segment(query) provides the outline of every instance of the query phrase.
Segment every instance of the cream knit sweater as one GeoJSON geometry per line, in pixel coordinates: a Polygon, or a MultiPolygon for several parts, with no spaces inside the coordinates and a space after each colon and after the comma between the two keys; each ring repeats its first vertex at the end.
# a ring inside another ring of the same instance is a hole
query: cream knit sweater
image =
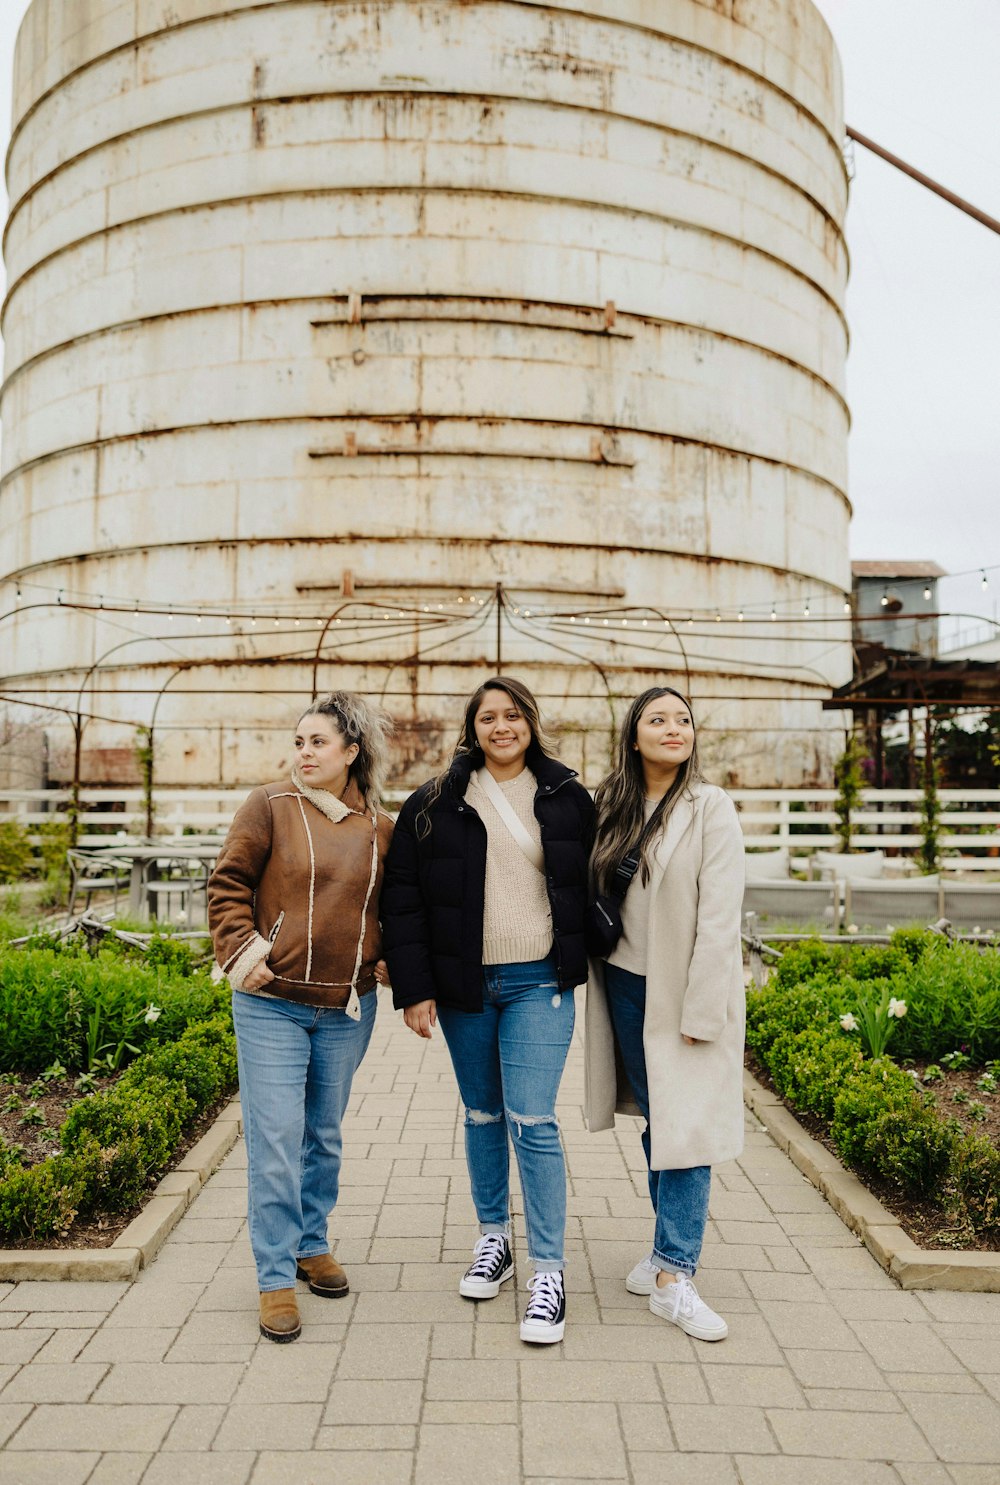
{"type": "MultiPolygon", "coordinates": [[[[553,944],[553,928],[544,875],[530,863],[473,775],[464,799],[480,815],[487,832],[487,858],[484,901],[483,962],[490,965],[537,961],[549,955],[553,944]]],[[[527,767],[515,779],[499,783],[511,807],[537,843],[541,843],[540,828],[533,809],[538,782],[527,767]]]]}

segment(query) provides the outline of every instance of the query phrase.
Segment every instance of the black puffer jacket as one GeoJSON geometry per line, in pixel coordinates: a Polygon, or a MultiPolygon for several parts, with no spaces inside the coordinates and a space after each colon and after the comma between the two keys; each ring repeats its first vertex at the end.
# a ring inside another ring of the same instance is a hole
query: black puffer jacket
{"type": "MultiPolygon", "coordinates": [[[[463,799],[476,761],[468,755],[455,761],[430,812],[431,830],[418,839],[416,823],[431,787],[427,783],[407,799],[400,812],[386,860],[380,906],[385,951],[397,1010],[432,998],[443,1005],[470,1012],[482,1012],[482,953],[487,834],[479,814],[463,799]]],[[[587,979],[587,961],[584,933],[589,859],[594,837],[594,805],[573,771],[531,749],[526,760],[538,783],[534,808],[540,827],[560,989],[570,990],[587,979]]]]}

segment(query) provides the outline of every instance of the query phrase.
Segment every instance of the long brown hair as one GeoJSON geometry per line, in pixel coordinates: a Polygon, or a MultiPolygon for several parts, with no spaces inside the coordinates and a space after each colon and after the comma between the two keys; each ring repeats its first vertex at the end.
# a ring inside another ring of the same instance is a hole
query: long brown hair
{"type": "Polygon", "coordinates": [[[384,788],[389,760],[388,741],[393,729],[392,721],[384,711],[355,693],[338,691],[313,701],[301,716],[319,715],[326,717],[335,727],[346,745],[356,744],[359,752],[349,767],[349,778],[354,781],[369,809],[378,809],[384,788]]]}
{"type": "Polygon", "coordinates": [[[597,830],[592,867],[599,892],[610,892],[616,870],[625,856],[640,846],[640,880],[648,883],[650,872],[648,856],[651,843],[658,839],[673,808],[691,784],[700,778],[696,740],[689,758],[680,765],[673,782],[654,810],[647,825],[645,821],[646,788],[642,760],[636,746],[638,724],[644,710],[654,700],[667,695],[677,697],[688,709],[694,728],[694,719],[689,700],[673,687],[650,687],[632,702],[619,735],[611,770],[596,790],[597,830]]]}
{"type": "Polygon", "coordinates": [[[439,797],[452,767],[461,759],[470,759],[472,768],[483,767],[484,755],[476,736],[475,718],[486,694],[494,689],[506,693],[527,721],[531,732],[531,738],[526,757],[527,766],[540,757],[555,757],[555,747],[551,735],[542,720],[537,701],[524,683],[510,677],[496,676],[484,681],[470,697],[466,705],[460,732],[449,765],[433,779],[415,823],[417,838],[424,839],[431,831],[431,812],[439,797]]]}

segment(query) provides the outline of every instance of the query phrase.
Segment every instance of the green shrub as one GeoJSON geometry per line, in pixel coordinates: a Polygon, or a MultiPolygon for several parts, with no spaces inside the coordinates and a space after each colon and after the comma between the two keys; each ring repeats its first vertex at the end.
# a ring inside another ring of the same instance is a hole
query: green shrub
{"type": "Polygon", "coordinates": [[[1000,1055],[1000,953],[993,949],[982,953],[974,944],[952,943],[938,935],[930,935],[932,941],[917,961],[892,978],[892,993],[907,1003],[907,1015],[894,1032],[894,1056],[937,1061],[957,1047],[964,1047],[973,1063],[982,1063],[1000,1055]]]}
{"type": "Polygon", "coordinates": [[[31,866],[33,854],[27,831],[17,820],[5,820],[0,823],[0,883],[10,883],[18,881],[28,875],[31,866]]]}
{"type": "Polygon", "coordinates": [[[147,1044],[175,1040],[189,1023],[214,1015],[228,1003],[228,989],[213,984],[206,972],[191,972],[181,945],[157,951],[172,958],[170,964],[123,958],[115,951],[103,949],[92,957],[85,952],[31,946],[0,956],[0,1068],[38,1073],[57,1058],[73,1073],[88,1067],[88,1045],[115,1049],[124,1042],[143,1050],[147,1044]],[[161,1013],[147,1023],[143,1014],[152,1003],[161,1013]]]}
{"type": "Polygon", "coordinates": [[[1000,1236],[1000,1152],[990,1140],[982,1136],[969,1134],[957,1141],[952,1161],[951,1174],[955,1194],[965,1215],[977,1233],[989,1238],[1000,1236]]]}
{"type": "Polygon", "coordinates": [[[834,1100],[831,1137],[847,1163],[877,1172],[908,1196],[933,1199],[941,1193],[956,1142],[956,1126],[939,1118],[930,1101],[918,1093],[911,1078],[886,1057],[867,1063],[847,1081],[834,1100]]]}
{"type": "Polygon", "coordinates": [[[221,1015],[211,1020],[193,1025],[175,1042],[153,1049],[132,1065],[116,1086],[142,1088],[150,1077],[161,1076],[182,1083],[199,1113],[235,1083],[237,1078],[236,1047],[230,1017],[221,1015]]]}
{"type": "Polygon", "coordinates": [[[42,1238],[64,1235],[78,1214],[89,1204],[93,1194],[100,1186],[101,1156],[99,1149],[93,1143],[73,1156],[58,1155],[28,1169],[16,1168],[0,1179],[0,1232],[9,1238],[42,1238]]]}
{"type": "Polygon", "coordinates": [[[772,1044],[769,1060],[769,1069],[777,1090],[799,1109],[828,1121],[833,1117],[835,1099],[843,1085],[861,1069],[863,1059],[858,1045],[836,1032],[808,1028],[798,1033],[785,1033],[772,1044]]]}
{"type": "Polygon", "coordinates": [[[94,1203],[100,1195],[101,1205],[109,1211],[124,1211],[135,1205],[145,1192],[150,1175],[167,1163],[186,1123],[197,1107],[183,1084],[159,1075],[147,1077],[142,1087],[113,1088],[80,1101],[69,1114],[60,1134],[63,1153],[88,1155],[96,1146],[102,1157],[101,1189],[90,1193],[94,1203]]]}

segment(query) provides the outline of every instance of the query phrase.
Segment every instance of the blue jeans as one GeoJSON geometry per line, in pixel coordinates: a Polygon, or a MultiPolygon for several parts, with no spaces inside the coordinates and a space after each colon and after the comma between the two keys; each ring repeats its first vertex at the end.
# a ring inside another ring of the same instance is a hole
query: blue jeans
{"type": "Polygon", "coordinates": [[[554,955],[541,961],[483,967],[483,1014],[471,1014],[440,1006],[437,1015],[447,1043],[465,1108],[465,1145],[473,1199],[482,1232],[509,1232],[509,1134],[516,1152],[524,1201],[529,1253],[536,1272],[559,1272],[565,1267],[566,1169],[554,1105],[573,1033],[575,1010],[573,993],[559,993],[554,955]]]}
{"type": "Polygon", "coordinates": [[[261,1292],[294,1287],[297,1259],[329,1252],[327,1222],[338,1196],[342,1145],[341,1124],[349,1099],[353,1076],[369,1045],[376,1014],[376,992],[360,997],[361,1020],[350,1020],[341,1009],[326,1009],[234,991],[232,1001],[237,1043],[242,1115],[248,1158],[248,1206],[250,1238],[261,1292]]]}
{"type": "MultiPolygon", "coordinates": [[[[707,1221],[711,1172],[710,1166],[696,1166],[691,1168],[670,1170],[648,1170],[648,1185],[655,1216],[652,1262],[661,1269],[693,1276],[699,1260],[707,1221]]],[[[650,1162],[649,1101],[643,1034],[646,992],[645,978],[608,963],[605,967],[605,983],[612,1022],[634,1097],[646,1122],[642,1143],[648,1167],[650,1162]]]]}

